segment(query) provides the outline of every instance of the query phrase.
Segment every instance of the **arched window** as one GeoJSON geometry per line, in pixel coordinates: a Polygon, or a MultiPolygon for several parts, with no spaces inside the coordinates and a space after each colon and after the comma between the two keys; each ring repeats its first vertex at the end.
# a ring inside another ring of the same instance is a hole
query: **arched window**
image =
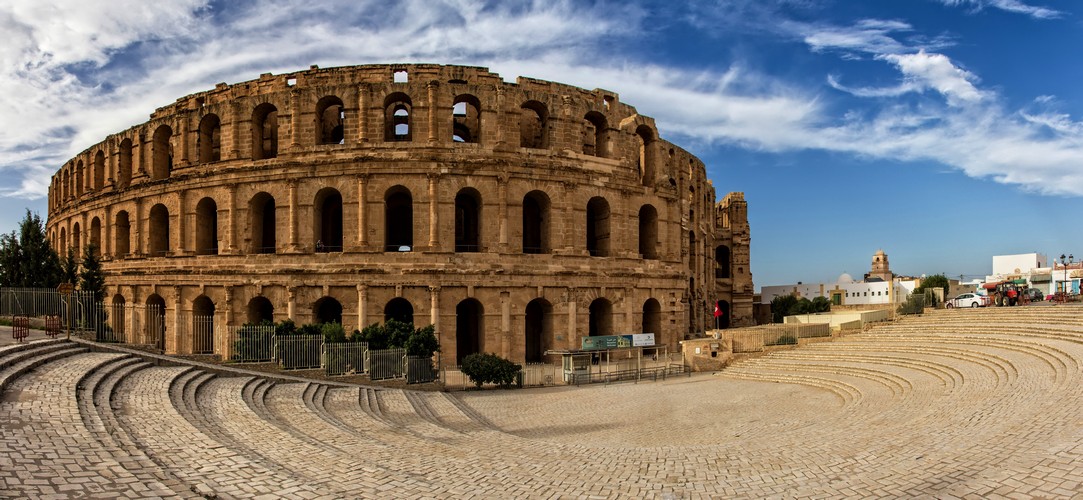
{"type": "Polygon", "coordinates": [[[407,300],[401,297],[397,297],[388,302],[385,306],[384,311],[384,318],[385,322],[392,319],[403,323],[414,324],[414,310],[412,304],[407,300]]]}
{"type": "Polygon", "coordinates": [[[313,314],[314,318],[317,323],[342,323],[342,307],[340,302],[331,297],[323,297],[316,302],[313,307],[313,314]]]}
{"type": "Polygon", "coordinates": [[[196,223],[195,228],[196,242],[196,255],[218,255],[218,214],[216,202],[211,197],[204,197],[198,203],[196,209],[196,223]]]}
{"type": "Polygon", "coordinates": [[[546,106],[538,101],[531,100],[522,105],[520,111],[520,147],[543,149],[548,147],[548,111],[546,106]]]}
{"type": "Polygon", "coordinates": [[[607,336],[613,334],[612,313],[612,305],[610,301],[604,298],[597,298],[589,305],[589,315],[588,336],[607,336]]]}
{"type": "Polygon", "coordinates": [[[385,198],[385,252],[412,251],[413,239],[412,197],[409,190],[402,186],[395,186],[387,191],[385,198]]]}
{"type": "Polygon", "coordinates": [[[192,340],[193,354],[214,354],[214,323],[215,305],[206,295],[201,295],[193,301],[192,308],[192,325],[191,329],[193,336],[192,340]]]}
{"type": "Polygon", "coordinates": [[[316,252],[341,252],[343,248],[343,205],[342,198],[339,192],[333,188],[324,188],[317,192],[314,203],[314,212],[313,237],[316,252]]]}
{"type": "Polygon", "coordinates": [[[587,247],[588,253],[592,256],[604,257],[609,256],[610,248],[610,210],[608,202],[604,198],[598,197],[590,199],[587,206],[586,229],[587,247]]]}
{"type": "Polygon", "coordinates": [[[217,162],[221,160],[221,126],[219,117],[214,114],[208,114],[202,118],[199,127],[199,132],[197,140],[197,147],[199,154],[199,163],[205,163],[217,162]]]}
{"type": "Polygon", "coordinates": [[[655,135],[653,130],[647,125],[641,125],[636,129],[636,134],[639,139],[640,147],[638,162],[642,186],[653,187],[655,180],[655,156],[654,152],[655,146],[655,135]]]}
{"type": "Polygon", "coordinates": [[[644,259],[658,259],[657,249],[658,237],[658,219],[657,210],[650,204],[642,206],[639,212],[639,252],[644,259]]]}
{"type": "Polygon", "coordinates": [[[316,144],[344,144],[345,116],[345,109],[342,100],[335,96],[327,96],[322,98],[317,102],[316,111],[316,144]]]}
{"type": "Polygon", "coordinates": [[[655,334],[656,343],[661,343],[661,339],[658,337],[661,333],[661,307],[659,302],[653,298],[649,298],[644,303],[642,309],[642,333],[651,333],[655,334]]]}
{"type": "Polygon", "coordinates": [[[93,162],[93,189],[98,190],[102,189],[104,187],[105,179],[105,156],[103,151],[99,150],[95,154],[93,162]]]}
{"type": "Polygon", "coordinates": [[[65,201],[71,198],[72,194],[71,187],[71,173],[70,168],[64,170],[63,177],[63,197],[65,201]]]}
{"type": "Polygon", "coordinates": [[[250,244],[249,253],[276,253],[276,210],[275,199],[269,194],[265,192],[260,192],[251,199],[248,205],[249,212],[250,244]]]}
{"type": "Polygon", "coordinates": [[[132,153],[132,140],[127,138],[120,142],[119,151],[119,162],[116,183],[116,187],[120,189],[127,188],[130,184],[132,173],[133,154],[132,153]]]}
{"type": "Polygon", "coordinates": [[[547,195],[540,191],[532,191],[523,198],[523,239],[522,244],[524,253],[533,254],[549,253],[551,249],[550,240],[550,201],[547,195]]]}
{"type": "Polygon", "coordinates": [[[388,142],[408,142],[412,140],[411,118],[412,112],[412,103],[409,97],[405,93],[397,92],[389,95],[385,98],[384,107],[385,141],[388,142]]]}
{"type": "Polygon", "coordinates": [[[98,217],[94,217],[91,222],[90,226],[89,241],[88,240],[89,247],[94,256],[97,257],[101,255],[100,248],[101,250],[101,222],[98,217]]]}
{"type": "Polygon", "coordinates": [[[481,138],[481,117],[480,113],[481,107],[480,102],[477,97],[467,94],[455,96],[453,108],[453,129],[452,138],[454,142],[473,143],[479,143],[481,138]]]}
{"type": "Polygon", "coordinates": [[[605,116],[598,112],[593,111],[586,114],[584,118],[583,131],[583,154],[600,157],[604,158],[608,156],[608,125],[605,116]]]}
{"type": "Polygon", "coordinates": [[[75,197],[80,197],[84,192],[84,179],[85,173],[83,163],[81,160],[76,163],[75,174],[75,197]]]}
{"type": "Polygon", "coordinates": [[[58,253],[63,260],[69,250],[67,239],[67,229],[62,227],[60,230],[59,247],[57,250],[58,253]]]}
{"type": "Polygon", "coordinates": [[[148,250],[151,257],[165,256],[170,251],[170,240],[169,215],[168,210],[164,205],[159,203],[153,206],[150,211],[149,218],[149,227],[148,250]]]}
{"type": "Polygon", "coordinates": [[[553,329],[552,306],[546,299],[538,298],[528,303],[525,310],[525,363],[539,363],[544,361],[544,352],[552,347],[553,337],[553,329]]]}
{"type": "Polygon", "coordinates": [[[165,339],[165,300],[157,294],[152,294],[147,299],[145,303],[146,309],[144,317],[146,322],[144,331],[146,338],[146,343],[157,346],[160,349],[164,349],[165,339]]]}
{"type": "Polygon", "coordinates": [[[730,278],[731,274],[730,270],[731,266],[730,257],[730,250],[728,246],[722,245],[715,248],[715,272],[716,278],[730,278]]]}
{"type": "Polygon", "coordinates": [[[72,252],[76,257],[76,258],[80,257],[82,248],[81,245],[81,227],[78,222],[74,224],[73,223],[71,236],[72,242],[72,252]]]}
{"type": "Polygon", "coordinates": [[[130,223],[128,211],[120,211],[115,215],[114,230],[114,258],[125,258],[130,252],[130,223]]]}
{"type": "Polygon", "coordinates": [[[152,157],[151,176],[151,180],[157,180],[169,178],[173,164],[173,154],[171,142],[173,131],[168,125],[161,125],[155,131],[153,135],[152,148],[153,153],[152,157]]]}
{"type": "Polygon", "coordinates": [[[462,301],[456,306],[456,362],[460,365],[465,357],[471,354],[483,352],[484,348],[484,311],[480,302],[475,299],[470,298],[462,301]]]}
{"type": "Polygon", "coordinates": [[[258,160],[276,158],[278,151],[278,125],[277,108],[269,103],[262,103],[255,108],[252,119],[253,159],[258,160]]]}
{"type": "Polygon", "coordinates": [[[263,296],[256,296],[249,301],[247,307],[247,322],[251,324],[258,324],[266,321],[273,322],[273,313],[274,309],[270,300],[263,296]]]}
{"type": "Polygon", "coordinates": [[[470,187],[460,191],[455,197],[455,252],[480,252],[481,202],[480,193],[470,187]]]}

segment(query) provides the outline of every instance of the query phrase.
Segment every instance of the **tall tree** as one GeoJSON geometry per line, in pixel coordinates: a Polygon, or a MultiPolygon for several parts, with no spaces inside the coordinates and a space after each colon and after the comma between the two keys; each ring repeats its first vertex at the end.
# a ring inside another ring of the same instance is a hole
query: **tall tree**
{"type": "Polygon", "coordinates": [[[93,292],[95,302],[102,302],[104,295],[104,289],[105,281],[100,261],[97,255],[97,246],[91,243],[86,245],[84,252],[84,257],[79,275],[79,286],[81,290],[93,292]]]}
{"type": "Polygon", "coordinates": [[[78,283],[79,271],[79,264],[74,255],[74,253],[71,248],[68,248],[65,258],[60,262],[60,283],[70,283],[74,284],[78,283]]]}
{"type": "Polygon", "coordinates": [[[27,210],[24,218],[20,223],[18,230],[0,237],[0,286],[54,288],[61,280],[61,269],[58,255],[51,247],[47,241],[43,224],[39,216],[27,210]]]}

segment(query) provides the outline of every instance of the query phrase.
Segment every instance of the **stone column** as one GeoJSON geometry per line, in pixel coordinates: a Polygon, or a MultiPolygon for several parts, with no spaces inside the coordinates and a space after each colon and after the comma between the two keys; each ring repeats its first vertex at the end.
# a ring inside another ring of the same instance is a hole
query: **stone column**
{"type": "Polygon", "coordinates": [[[186,254],[186,231],[185,224],[187,217],[185,209],[186,190],[178,190],[178,199],[177,222],[176,226],[177,232],[176,247],[172,253],[173,255],[182,256],[186,254]]]}
{"type": "Polygon", "coordinates": [[[287,317],[296,321],[295,317],[296,295],[296,286],[286,286],[287,296],[287,317]]]}
{"type": "Polygon", "coordinates": [[[362,329],[366,326],[367,316],[367,285],[359,284],[356,287],[358,298],[358,330],[362,329]]]}
{"type": "Polygon", "coordinates": [[[358,110],[357,114],[358,136],[358,141],[363,144],[369,140],[368,127],[369,118],[368,114],[369,110],[369,98],[367,89],[364,85],[358,86],[358,110]]]}
{"type": "Polygon", "coordinates": [[[508,249],[508,183],[509,177],[507,173],[502,173],[498,178],[498,185],[499,207],[498,211],[499,227],[499,244],[497,248],[500,253],[507,253],[508,249]]]}
{"type": "Polygon", "coordinates": [[[429,174],[429,184],[428,188],[429,202],[429,245],[430,251],[437,251],[439,243],[439,235],[438,226],[439,222],[438,211],[438,190],[439,174],[429,174]]]}
{"type": "Polygon", "coordinates": [[[357,175],[358,216],[357,227],[358,234],[357,239],[357,244],[363,251],[367,245],[367,228],[366,219],[367,215],[366,206],[367,178],[366,174],[357,175]]]}
{"type": "Polygon", "coordinates": [[[290,121],[291,149],[301,147],[300,139],[301,117],[300,106],[301,108],[301,94],[298,88],[295,86],[291,88],[290,97],[290,121]]]}
{"type": "Polygon", "coordinates": [[[439,319],[440,315],[439,310],[439,293],[442,287],[438,286],[429,286],[428,289],[430,293],[430,323],[434,326],[434,330],[439,342],[440,334],[440,330],[439,319]]]}
{"type": "Polygon", "coordinates": [[[147,330],[146,320],[147,316],[145,307],[144,310],[142,326],[136,321],[136,312],[140,304],[139,295],[139,288],[136,286],[130,286],[131,294],[131,307],[127,310],[128,316],[125,321],[126,327],[126,337],[130,339],[141,339],[139,343],[146,343],[146,328],[147,330]],[[142,327],[142,331],[137,330],[137,325],[142,327]]]}
{"type": "Polygon", "coordinates": [[[567,292],[568,321],[567,328],[567,349],[578,349],[580,343],[577,334],[577,299],[578,293],[575,288],[569,288],[567,292]]]}
{"type": "Polygon", "coordinates": [[[289,232],[288,251],[292,253],[299,252],[298,243],[297,198],[297,182],[294,178],[288,181],[289,215],[289,232]]]}
{"type": "MultiPolygon", "coordinates": [[[[505,110],[505,90],[502,83],[497,85],[496,92],[496,106],[494,123],[491,126],[495,127],[496,132],[495,137],[497,147],[503,147],[507,143],[505,126],[504,122],[505,110]]],[[[481,134],[484,135],[484,127],[481,134]]],[[[481,138],[478,139],[480,143],[481,138]]]]}
{"type": "Polygon", "coordinates": [[[143,239],[143,197],[136,198],[135,221],[135,247],[131,253],[134,256],[140,256],[144,255],[143,248],[144,243],[143,239]]]}
{"type": "Polygon", "coordinates": [[[232,145],[231,143],[230,159],[241,159],[241,130],[243,126],[242,116],[241,105],[238,101],[233,101],[230,107],[231,113],[231,128],[230,132],[232,145]]]}
{"type": "Polygon", "coordinates": [[[187,339],[182,339],[179,334],[180,330],[181,312],[181,286],[173,286],[174,300],[174,310],[171,334],[167,334],[166,345],[168,351],[172,342],[172,352],[190,354],[191,349],[191,345],[185,345],[187,339]]]}
{"type": "Polygon", "coordinates": [[[190,124],[189,113],[185,111],[178,116],[178,129],[180,136],[180,145],[181,153],[179,156],[179,166],[185,166],[189,164],[189,146],[190,124]]]}
{"type": "Polygon", "coordinates": [[[236,184],[230,184],[227,188],[228,195],[227,232],[227,246],[226,253],[231,255],[239,253],[237,249],[236,228],[236,184]]]}
{"type": "Polygon", "coordinates": [[[104,215],[103,228],[103,233],[102,237],[104,241],[101,241],[99,250],[100,254],[103,258],[107,256],[114,258],[113,252],[114,242],[112,216],[114,208],[112,205],[106,207],[104,215]]]}
{"type": "Polygon", "coordinates": [[[511,359],[511,355],[512,345],[510,331],[510,320],[511,308],[510,293],[506,291],[500,292],[501,316],[501,327],[500,331],[501,339],[500,343],[502,356],[506,359],[511,359]]]}
{"type": "Polygon", "coordinates": [[[438,142],[437,94],[438,83],[435,81],[431,81],[426,84],[428,104],[428,141],[430,144],[438,142]]]}

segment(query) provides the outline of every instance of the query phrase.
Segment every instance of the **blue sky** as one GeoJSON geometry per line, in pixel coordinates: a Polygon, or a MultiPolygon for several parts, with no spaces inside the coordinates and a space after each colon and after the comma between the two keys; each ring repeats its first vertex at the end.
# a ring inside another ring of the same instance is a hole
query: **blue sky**
{"type": "Polygon", "coordinates": [[[1083,66],[1077,62],[1083,39],[1080,4],[1061,0],[918,0],[896,1],[760,0],[709,1],[501,1],[429,0],[314,2],[308,0],[174,1],[9,0],[0,7],[0,31],[9,34],[0,50],[0,203],[0,231],[11,231],[27,208],[44,215],[48,178],[67,159],[112,133],[144,121],[153,110],[183,95],[254,78],[261,73],[367,63],[428,62],[487,66],[508,80],[526,76],[612,91],[658,122],[662,136],[701,157],[720,197],[732,190],[746,193],[752,230],[752,271],[756,286],[833,280],[844,271],[858,277],[868,269],[873,252],[883,248],[897,273],[975,277],[990,273],[992,255],[1030,252],[1083,254],[1083,145],[1083,66]]]}

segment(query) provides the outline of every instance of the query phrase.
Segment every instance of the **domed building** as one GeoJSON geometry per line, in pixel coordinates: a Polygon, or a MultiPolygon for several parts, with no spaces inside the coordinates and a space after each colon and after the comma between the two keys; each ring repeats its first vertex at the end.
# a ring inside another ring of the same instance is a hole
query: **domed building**
{"type": "Polygon", "coordinates": [[[111,135],[68,161],[51,179],[47,233],[55,249],[79,251],[89,242],[100,248],[107,285],[107,305],[156,304],[164,313],[155,321],[129,321],[120,327],[143,330],[170,353],[220,353],[229,346],[220,337],[225,327],[263,320],[341,321],[348,330],[392,318],[435,325],[445,360],[457,360],[472,352],[493,352],[517,361],[538,361],[546,350],[578,348],[584,336],[649,332],[664,346],[711,327],[714,304],[722,306],[729,325],[751,324],[752,302],[747,206],[741,192],[728,193],[720,203],[699,159],[659,136],[655,123],[607,89],[588,90],[527,77],[509,83],[484,68],[434,65],[366,65],[271,75],[190,95],[156,110],[146,122],[111,135]]]}

